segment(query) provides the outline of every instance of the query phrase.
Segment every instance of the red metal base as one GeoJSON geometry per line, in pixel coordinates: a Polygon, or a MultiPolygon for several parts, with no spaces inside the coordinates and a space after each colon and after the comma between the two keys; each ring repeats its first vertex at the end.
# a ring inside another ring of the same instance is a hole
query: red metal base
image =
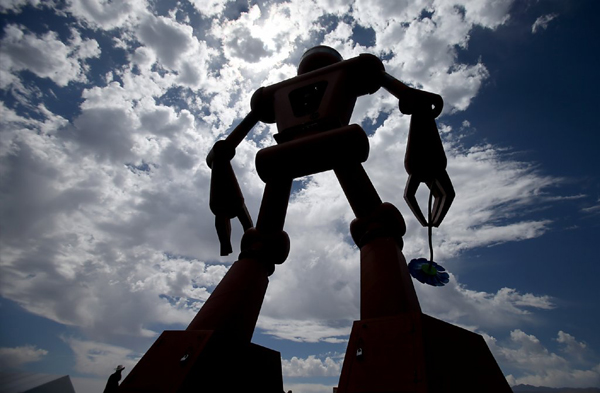
{"type": "Polygon", "coordinates": [[[512,393],[511,389],[481,335],[466,330],[420,313],[405,313],[399,316],[360,320],[354,322],[343,366],[337,393],[396,392],[431,393],[512,393]]]}
{"type": "Polygon", "coordinates": [[[186,331],[166,331],[161,335],[119,387],[119,393],[184,393],[253,391],[271,393],[281,393],[283,388],[280,353],[255,344],[240,345],[239,343],[232,344],[212,331],[200,330],[188,330],[186,331]]]}

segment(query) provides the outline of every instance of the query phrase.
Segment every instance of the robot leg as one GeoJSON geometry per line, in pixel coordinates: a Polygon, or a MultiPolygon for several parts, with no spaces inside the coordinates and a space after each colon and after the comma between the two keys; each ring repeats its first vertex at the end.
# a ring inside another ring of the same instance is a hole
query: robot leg
{"type": "Polygon", "coordinates": [[[242,237],[241,250],[238,260],[234,263],[190,324],[187,330],[212,330],[225,332],[228,337],[235,337],[244,342],[250,342],[268,284],[268,277],[273,273],[275,264],[280,264],[284,262],[289,252],[289,238],[283,229],[292,180],[287,180],[267,183],[256,228],[249,228],[242,237]]]}
{"type": "Polygon", "coordinates": [[[282,229],[292,180],[266,185],[265,198],[256,228],[247,229],[242,240],[242,251],[238,259],[230,268],[185,331],[165,331],[121,385],[120,391],[131,393],[152,391],[165,393],[169,392],[258,391],[268,393],[279,393],[283,391],[280,353],[251,343],[252,337],[274,265],[285,260],[289,251],[289,239],[282,229]]]}
{"type": "Polygon", "coordinates": [[[406,312],[420,312],[420,307],[402,250],[403,244],[402,237],[405,232],[405,225],[402,215],[392,204],[382,203],[374,187],[360,163],[352,165],[347,165],[343,168],[336,168],[335,172],[357,218],[351,224],[351,233],[354,241],[361,249],[361,319],[367,319],[394,316],[406,312]]]}
{"type": "Polygon", "coordinates": [[[245,232],[242,238],[240,258],[253,258],[261,261],[269,270],[271,274],[274,270],[274,265],[283,263],[287,258],[290,248],[290,242],[289,237],[283,229],[291,190],[292,178],[284,178],[267,182],[265,188],[257,222],[256,228],[251,228],[245,232]]]}

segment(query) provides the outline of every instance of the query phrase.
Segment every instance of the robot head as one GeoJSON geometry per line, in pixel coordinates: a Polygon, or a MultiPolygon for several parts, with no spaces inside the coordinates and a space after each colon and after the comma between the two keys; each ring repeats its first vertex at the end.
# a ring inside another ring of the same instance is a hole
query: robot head
{"type": "Polygon", "coordinates": [[[316,46],[306,51],[301,58],[297,73],[299,75],[306,73],[334,64],[343,60],[342,56],[333,48],[326,46],[316,46]]]}

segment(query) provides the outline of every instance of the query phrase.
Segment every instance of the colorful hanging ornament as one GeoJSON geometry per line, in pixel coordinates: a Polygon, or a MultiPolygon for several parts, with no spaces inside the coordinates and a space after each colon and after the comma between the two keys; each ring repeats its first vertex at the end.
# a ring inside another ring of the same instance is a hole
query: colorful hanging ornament
{"type": "Polygon", "coordinates": [[[428,237],[430,253],[430,259],[428,260],[424,258],[412,259],[408,265],[410,275],[422,283],[434,286],[443,286],[449,282],[449,275],[443,267],[437,263],[433,261],[432,230],[432,193],[430,190],[428,206],[428,237]]]}

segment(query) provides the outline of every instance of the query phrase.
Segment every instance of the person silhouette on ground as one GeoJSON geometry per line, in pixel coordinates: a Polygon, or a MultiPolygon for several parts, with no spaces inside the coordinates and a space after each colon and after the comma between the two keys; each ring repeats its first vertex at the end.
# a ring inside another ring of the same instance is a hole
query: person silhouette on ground
{"type": "Polygon", "coordinates": [[[104,390],[104,393],[114,393],[118,392],[119,382],[122,378],[121,371],[126,368],[122,365],[118,365],[116,368],[114,373],[110,375],[109,380],[108,378],[107,384],[104,390]]]}

